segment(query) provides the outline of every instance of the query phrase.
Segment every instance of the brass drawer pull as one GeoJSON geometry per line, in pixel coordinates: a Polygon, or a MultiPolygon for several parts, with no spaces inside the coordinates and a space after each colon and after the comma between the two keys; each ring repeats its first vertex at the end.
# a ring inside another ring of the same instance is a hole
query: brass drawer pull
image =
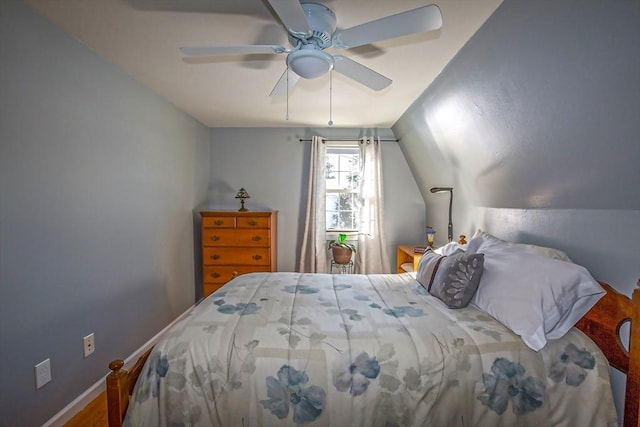
{"type": "Polygon", "coordinates": [[[211,259],[216,260],[220,259],[220,255],[216,254],[214,254],[210,256],[211,259]]]}
{"type": "Polygon", "coordinates": [[[238,276],[240,274],[236,271],[233,271],[232,273],[232,277],[234,278],[238,276]]]}
{"type": "Polygon", "coordinates": [[[209,275],[214,278],[216,278],[220,277],[220,274],[216,272],[212,273],[209,275]]]}
{"type": "Polygon", "coordinates": [[[214,223],[214,224],[219,226],[224,224],[224,221],[222,220],[216,220],[214,223]]]}
{"type": "Polygon", "coordinates": [[[217,241],[221,238],[219,236],[213,235],[210,238],[210,240],[215,241],[217,241]]]}
{"type": "Polygon", "coordinates": [[[253,220],[249,220],[248,224],[252,226],[256,226],[257,225],[257,221],[253,220]]]}
{"type": "Polygon", "coordinates": [[[253,254],[252,259],[257,260],[263,259],[262,258],[262,256],[258,254],[255,255],[254,256],[253,254]]]}
{"type": "Polygon", "coordinates": [[[260,236],[254,236],[253,235],[252,240],[257,242],[262,240],[262,237],[260,236]]]}

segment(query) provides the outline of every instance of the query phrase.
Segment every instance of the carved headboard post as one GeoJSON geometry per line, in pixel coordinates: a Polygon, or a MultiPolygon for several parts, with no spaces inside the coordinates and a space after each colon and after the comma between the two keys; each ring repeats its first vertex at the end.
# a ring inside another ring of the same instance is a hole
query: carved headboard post
{"type": "Polygon", "coordinates": [[[108,423],[109,427],[121,427],[124,414],[128,405],[129,397],[129,383],[128,372],[122,369],[124,365],[123,360],[114,360],[109,365],[110,372],[106,378],[106,384],[108,412],[108,423]]]}
{"type": "Polygon", "coordinates": [[[640,427],[640,289],[635,289],[632,296],[633,306],[632,320],[630,332],[630,337],[629,352],[631,356],[629,362],[629,368],[627,376],[625,399],[625,410],[624,427],[640,427]]]}
{"type": "Polygon", "coordinates": [[[576,327],[589,336],[598,346],[608,360],[610,365],[627,374],[624,415],[624,427],[640,427],[639,417],[640,413],[640,289],[635,289],[631,300],[625,295],[619,293],[608,284],[600,282],[606,293],[596,305],[577,323],[576,327]],[[629,351],[625,349],[620,338],[620,329],[623,324],[631,320],[629,351]]]}

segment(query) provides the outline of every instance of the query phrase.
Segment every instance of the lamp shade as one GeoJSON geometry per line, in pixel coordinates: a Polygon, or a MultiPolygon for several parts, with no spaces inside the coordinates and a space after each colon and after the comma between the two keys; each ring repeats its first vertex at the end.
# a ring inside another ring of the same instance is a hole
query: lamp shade
{"type": "Polygon", "coordinates": [[[248,192],[243,188],[240,188],[237,193],[235,197],[236,198],[241,199],[245,199],[250,198],[250,196],[248,192]]]}
{"type": "Polygon", "coordinates": [[[453,191],[453,187],[434,187],[430,189],[431,194],[432,193],[451,192],[453,191]]]}

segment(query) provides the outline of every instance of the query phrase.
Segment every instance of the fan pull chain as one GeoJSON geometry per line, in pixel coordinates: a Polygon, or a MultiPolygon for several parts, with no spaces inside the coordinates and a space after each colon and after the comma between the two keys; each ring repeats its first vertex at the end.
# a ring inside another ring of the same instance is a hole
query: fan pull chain
{"type": "Polygon", "coordinates": [[[333,70],[330,70],[330,101],[329,110],[330,116],[329,120],[328,125],[331,126],[333,125],[332,116],[332,80],[333,70]]]}
{"type": "Polygon", "coordinates": [[[289,119],[289,69],[287,66],[286,73],[286,121],[290,120],[289,119]]]}

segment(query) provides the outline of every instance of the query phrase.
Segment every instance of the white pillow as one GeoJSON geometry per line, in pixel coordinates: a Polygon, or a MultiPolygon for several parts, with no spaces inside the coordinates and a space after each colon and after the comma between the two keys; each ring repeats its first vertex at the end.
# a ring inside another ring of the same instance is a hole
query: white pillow
{"type": "Polygon", "coordinates": [[[449,242],[443,246],[438,248],[433,251],[439,255],[448,256],[454,253],[459,250],[465,250],[466,252],[466,245],[460,245],[459,243],[455,242],[449,242]]]}
{"type": "Polygon", "coordinates": [[[462,245],[456,242],[450,242],[443,246],[434,250],[435,253],[442,255],[447,256],[451,255],[460,250],[462,250],[470,254],[476,253],[478,248],[483,241],[483,238],[480,236],[475,236],[467,243],[462,245]]]}
{"type": "Polygon", "coordinates": [[[479,252],[484,253],[484,267],[479,287],[470,304],[486,312],[509,328],[516,334],[531,348],[536,351],[544,347],[548,339],[557,339],[566,334],[575,324],[606,293],[584,267],[571,263],[530,253],[524,248],[501,245],[480,246],[479,252]]]}
{"type": "Polygon", "coordinates": [[[469,241],[467,245],[466,251],[470,254],[478,253],[481,246],[484,241],[484,239],[480,236],[473,236],[469,241]]]}
{"type": "Polygon", "coordinates": [[[481,252],[488,247],[499,246],[505,246],[518,248],[530,253],[535,254],[567,262],[573,262],[566,253],[557,249],[534,245],[507,241],[498,238],[485,231],[479,229],[475,232],[473,237],[482,237],[483,241],[477,252],[481,252]]]}

